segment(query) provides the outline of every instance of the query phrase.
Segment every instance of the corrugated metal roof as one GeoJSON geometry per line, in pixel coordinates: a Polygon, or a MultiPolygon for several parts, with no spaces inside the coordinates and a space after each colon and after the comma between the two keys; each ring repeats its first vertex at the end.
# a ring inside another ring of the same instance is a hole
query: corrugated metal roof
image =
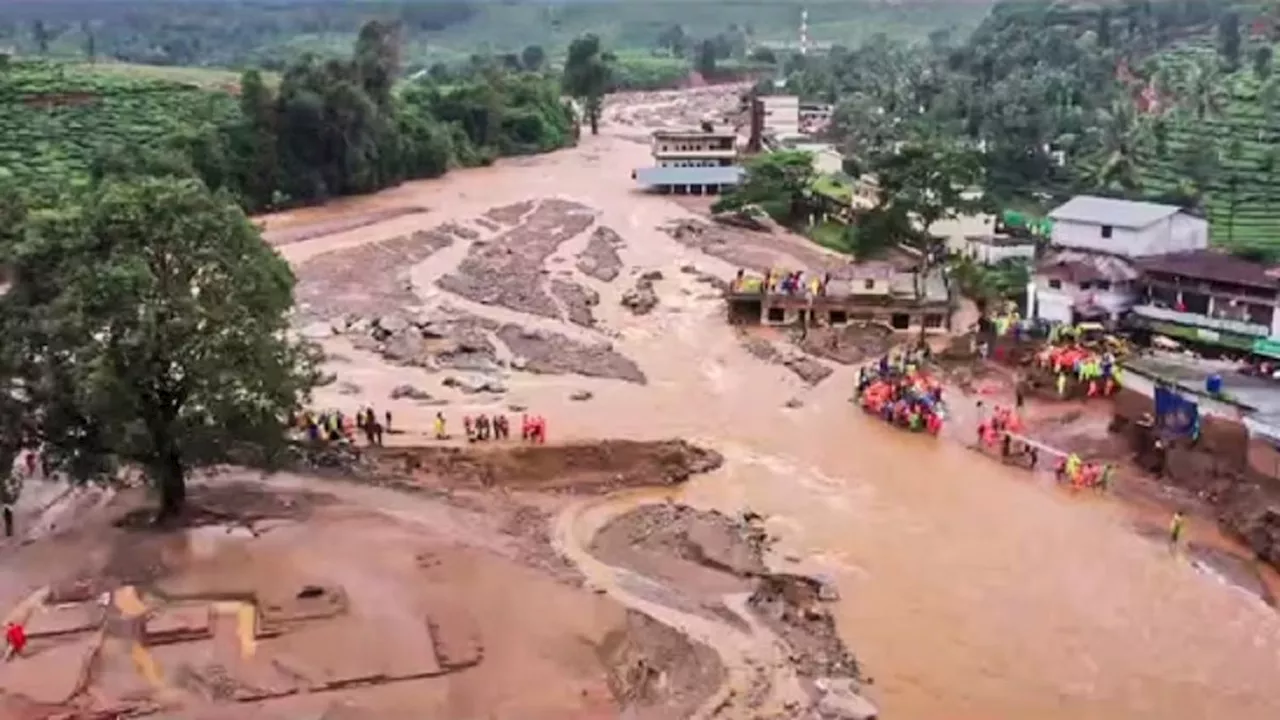
{"type": "Polygon", "coordinates": [[[1132,229],[1140,229],[1181,211],[1178,206],[1091,196],[1078,196],[1049,213],[1050,218],[1057,221],[1078,222],[1132,229]]]}
{"type": "Polygon", "coordinates": [[[656,167],[637,169],[635,175],[637,181],[648,186],[669,185],[732,185],[740,183],[745,170],[737,166],[722,166],[720,167],[656,167]]]}

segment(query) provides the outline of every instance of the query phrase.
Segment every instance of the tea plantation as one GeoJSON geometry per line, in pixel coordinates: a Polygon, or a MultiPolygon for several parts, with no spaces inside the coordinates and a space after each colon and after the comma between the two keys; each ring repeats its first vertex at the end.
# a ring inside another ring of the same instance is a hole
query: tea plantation
{"type": "Polygon", "coordinates": [[[236,110],[236,98],[228,92],[203,88],[199,84],[136,76],[125,73],[100,73],[87,66],[31,61],[12,61],[0,67],[0,171],[14,175],[22,184],[59,186],[86,182],[91,165],[100,148],[114,144],[157,145],[177,131],[188,130],[231,117],[236,110]]]}

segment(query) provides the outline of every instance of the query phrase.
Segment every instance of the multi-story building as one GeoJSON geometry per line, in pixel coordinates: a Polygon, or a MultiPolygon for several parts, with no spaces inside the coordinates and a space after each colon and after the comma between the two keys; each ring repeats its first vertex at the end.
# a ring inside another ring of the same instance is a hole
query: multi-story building
{"type": "Polygon", "coordinates": [[[767,95],[757,98],[763,108],[763,130],[765,135],[771,135],[780,140],[785,140],[800,135],[800,102],[798,96],[788,95],[767,95]]]}
{"type": "Polygon", "coordinates": [[[878,323],[898,332],[935,334],[949,331],[952,314],[952,299],[942,270],[901,270],[887,263],[862,263],[842,269],[829,280],[824,291],[815,294],[804,284],[792,292],[770,291],[755,280],[732,286],[727,295],[729,316],[732,322],[742,324],[831,326],[838,327],[861,323],[878,323]]]}
{"type": "Polygon", "coordinates": [[[1203,250],[1141,259],[1134,263],[1140,273],[1137,279],[1138,299],[1128,322],[1151,332],[1200,343],[1273,356],[1280,355],[1280,273],[1274,268],[1219,252],[1203,250]]]}
{"type": "Polygon", "coordinates": [[[718,194],[740,183],[743,171],[737,164],[738,153],[736,132],[732,130],[713,130],[660,130],[653,133],[651,150],[655,167],[639,169],[633,172],[633,177],[647,187],[666,193],[689,194],[718,194]]]}
{"type": "Polygon", "coordinates": [[[1037,264],[1029,299],[1037,317],[1054,322],[1070,323],[1082,319],[1116,320],[1136,304],[1139,292],[1134,283],[1140,273],[1132,266],[1137,259],[1206,249],[1208,244],[1208,222],[1174,206],[1080,195],[1048,214],[1054,223],[1051,233],[1051,251],[1037,264]]]}

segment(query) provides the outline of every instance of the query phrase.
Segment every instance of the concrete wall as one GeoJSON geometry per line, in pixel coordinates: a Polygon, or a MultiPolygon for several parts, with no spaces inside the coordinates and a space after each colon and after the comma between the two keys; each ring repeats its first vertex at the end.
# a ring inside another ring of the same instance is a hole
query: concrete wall
{"type": "Polygon", "coordinates": [[[1061,279],[1059,289],[1050,288],[1049,282],[1053,279],[1041,274],[1037,274],[1032,277],[1036,287],[1037,317],[1053,322],[1071,322],[1073,309],[1077,302],[1084,302],[1091,298],[1094,303],[1104,308],[1114,316],[1120,315],[1132,308],[1137,299],[1134,290],[1126,284],[1116,284],[1109,290],[1085,289],[1074,283],[1061,279]]]}
{"type": "Polygon", "coordinates": [[[765,132],[783,136],[799,134],[799,98],[795,96],[764,96],[760,98],[763,107],[764,121],[765,132]]]}
{"type": "Polygon", "coordinates": [[[963,243],[963,253],[977,262],[989,265],[997,264],[1007,259],[1022,259],[1030,261],[1035,256],[1035,245],[1030,243],[1025,245],[998,245],[979,242],[965,239],[963,243]]]}
{"type": "Polygon", "coordinates": [[[1067,248],[1105,252],[1130,257],[1139,257],[1205,249],[1208,245],[1208,221],[1182,213],[1177,213],[1140,230],[1117,227],[1113,227],[1110,239],[1102,237],[1102,224],[1086,223],[1063,220],[1055,222],[1052,234],[1052,245],[1067,248]]]}
{"type": "MultiPolygon", "coordinates": [[[[833,320],[831,316],[832,308],[820,308],[813,310],[812,325],[842,327],[850,324],[872,322],[882,324],[900,332],[939,334],[949,332],[947,312],[946,308],[913,309],[909,310],[890,307],[878,307],[874,308],[858,308],[847,311],[843,322],[833,320]],[[895,316],[907,315],[907,327],[894,327],[895,316]],[[933,327],[925,327],[926,321],[930,316],[937,324],[933,327]]],[[[760,323],[766,325],[781,326],[798,325],[802,320],[803,314],[808,308],[764,304],[761,308],[760,323]],[[776,309],[774,313],[770,314],[770,309],[776,309]]]]}

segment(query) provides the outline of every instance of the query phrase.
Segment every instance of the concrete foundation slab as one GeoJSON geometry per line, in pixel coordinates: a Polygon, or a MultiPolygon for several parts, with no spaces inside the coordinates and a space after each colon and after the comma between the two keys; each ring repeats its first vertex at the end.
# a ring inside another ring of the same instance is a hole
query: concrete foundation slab
{"type": "Polygon", "coordinates": [[[48,605],[37,608],[27,620],[26,629],[28,636],[33,640],[94,631],[101,625],[104,619],[104,608],[96,603],[77,603],[61,605],[48,605]]]}

